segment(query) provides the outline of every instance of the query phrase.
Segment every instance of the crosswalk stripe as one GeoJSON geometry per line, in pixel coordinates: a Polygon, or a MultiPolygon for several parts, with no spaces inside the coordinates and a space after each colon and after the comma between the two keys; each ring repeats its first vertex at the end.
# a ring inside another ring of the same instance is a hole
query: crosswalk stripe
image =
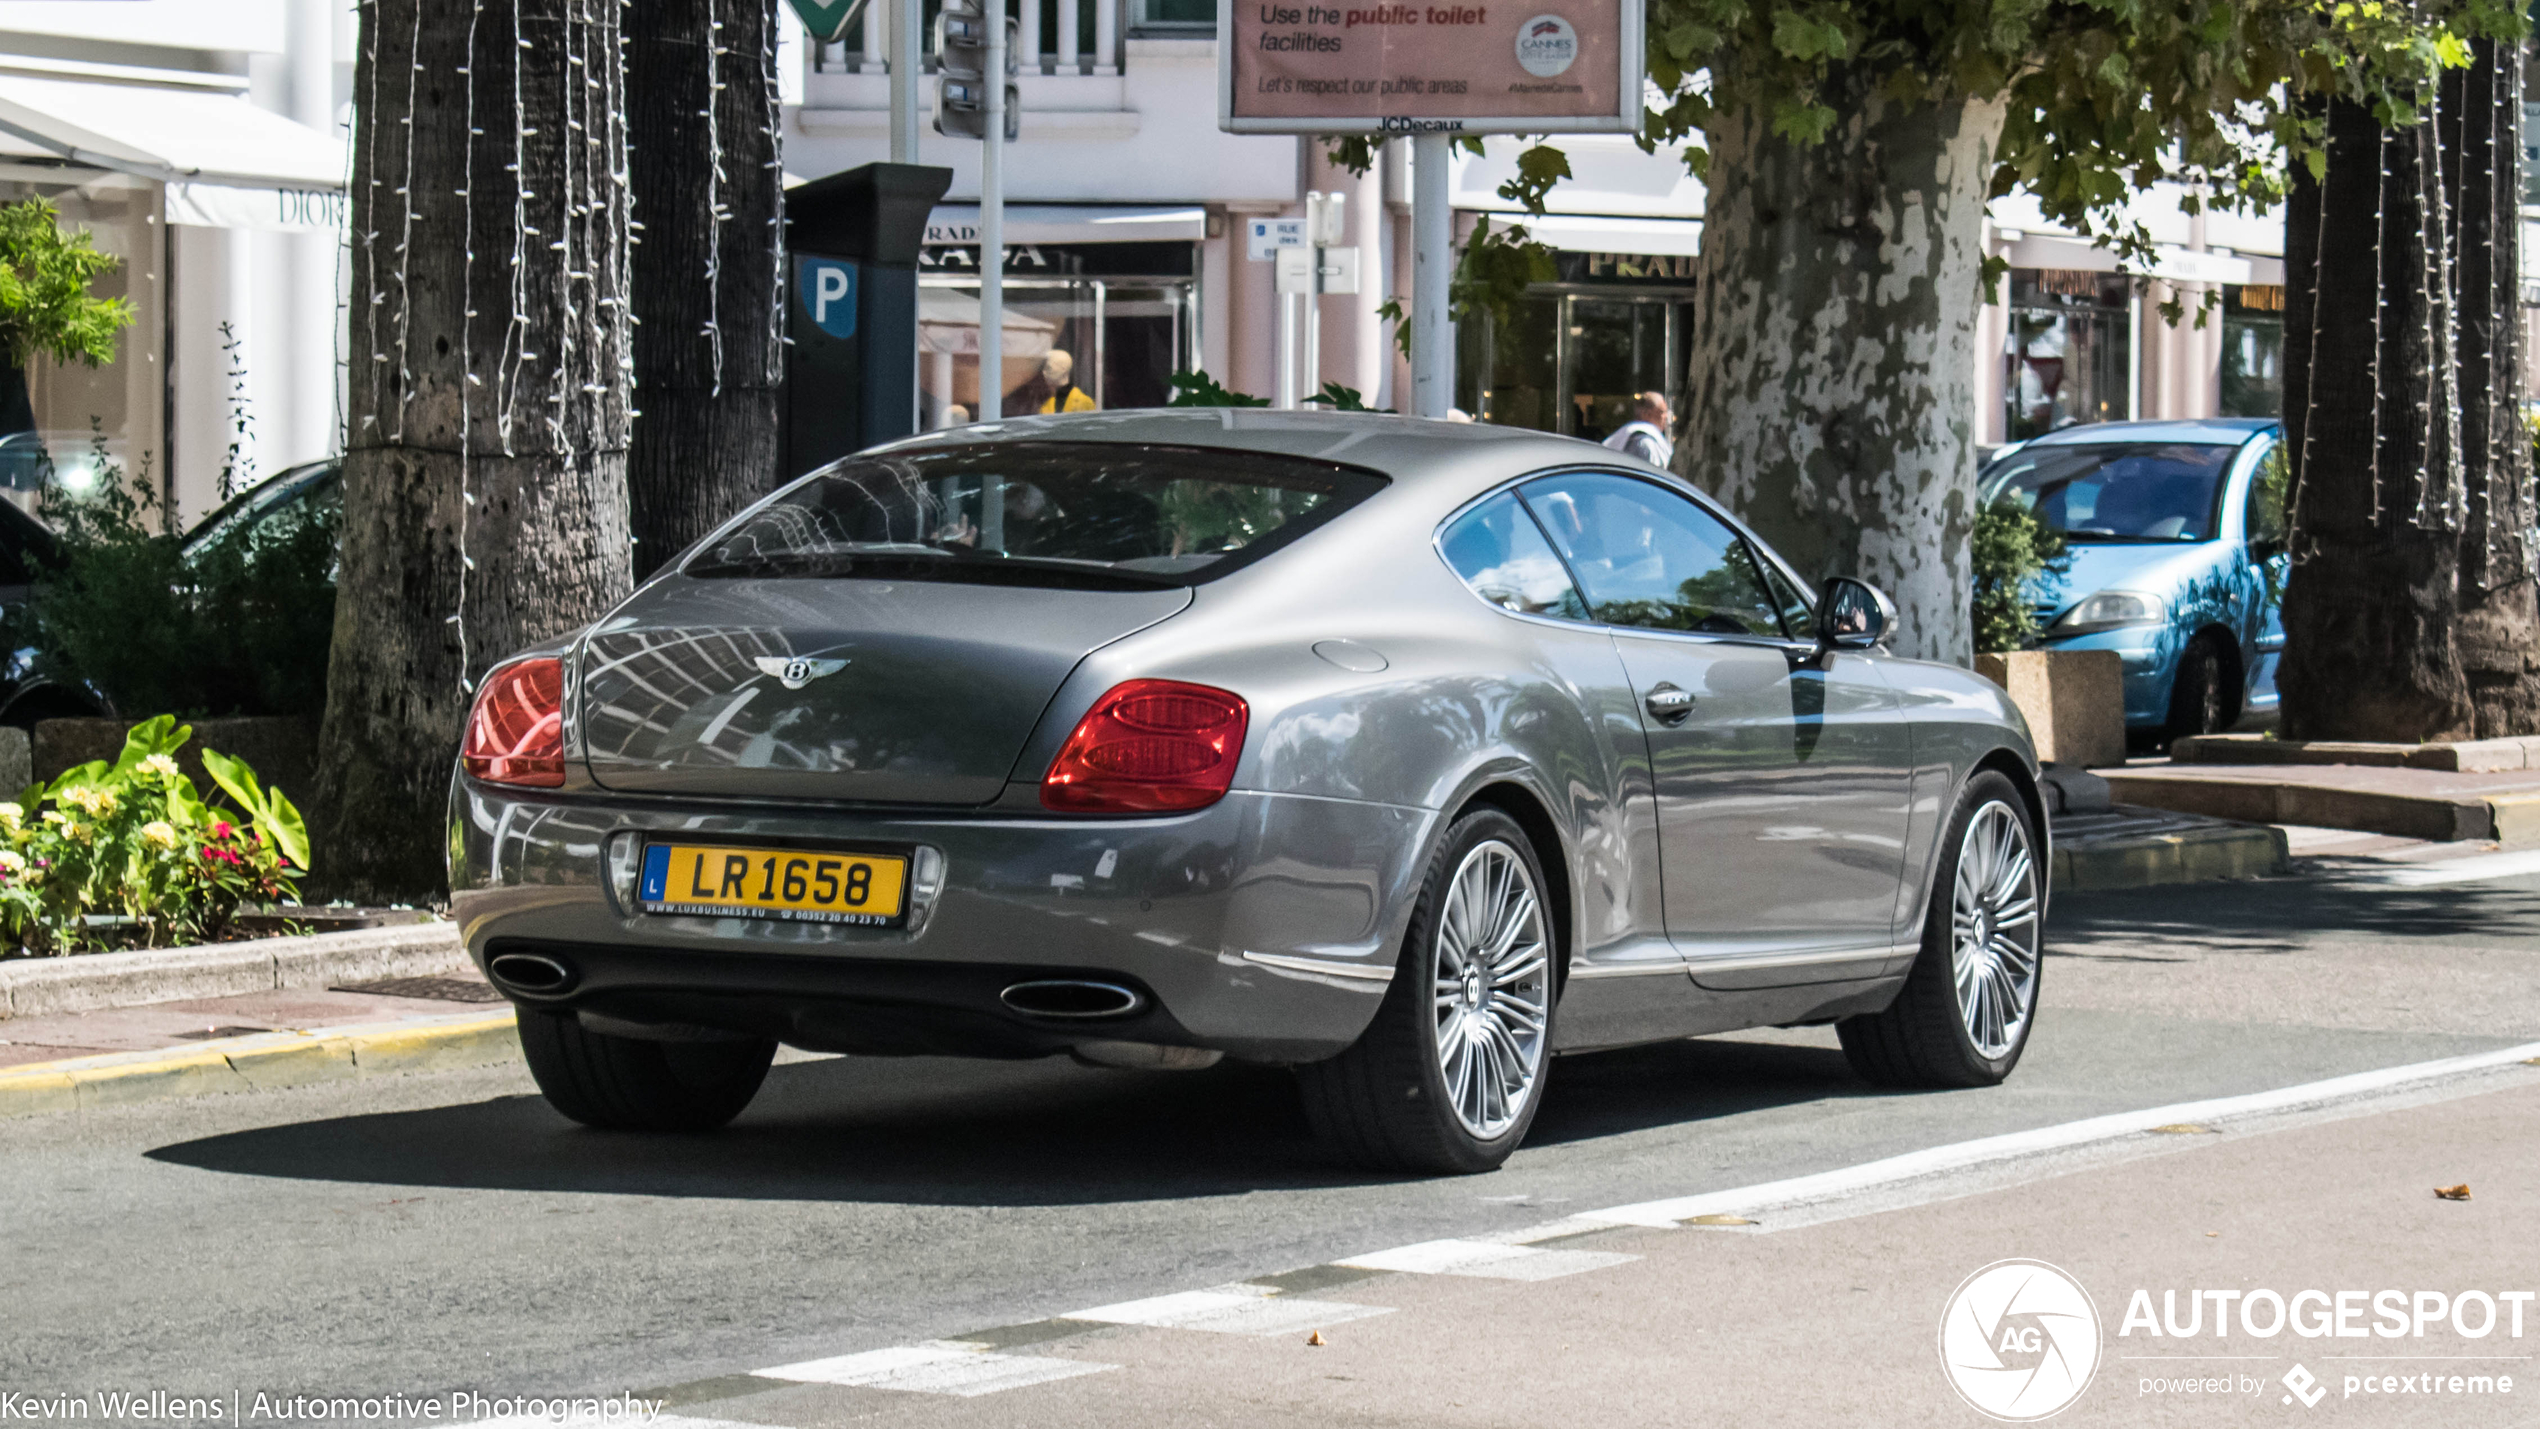
{"type": "Polygon", "coordinates": [[[1255,1336],[1269,1336],[1302,1331],[1392,1312],[1390,1307],[1290,1298],[1260,1287],[1230,1286],[1211,1290],[1186,1292],[1065,1313],[1062,1319],[1255,1336]]]}
{"type": "Polygon", "coordinates": [[[1627,1254],[1573,1250],[1547,1250],[1529,1246],[1449,1239],[1419,1243],[1344,1259],[1336,1263],[1357,1269],[1526,1281],[1546,1280],[1625,1263],[1639,1258],[1627,1254]]]}
{"type": "Polygon", "coordinates": [[[1114,1365],[1043,1357],[1000,1354],[971,1343],[938,1341],[847,1355],[752,1372],[763,1378],[929,1394],[971,1397],[1114,1369],[1114,1365]]]}

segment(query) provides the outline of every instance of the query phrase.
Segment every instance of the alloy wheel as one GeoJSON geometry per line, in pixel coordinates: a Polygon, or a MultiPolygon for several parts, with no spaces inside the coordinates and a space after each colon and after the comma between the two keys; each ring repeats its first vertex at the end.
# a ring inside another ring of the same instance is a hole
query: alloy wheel
{"type": "Polygon", "coordinates": [[[1542,903],[1529,865],[1511,845],[1493,838],[1471,848],[1454,871],[1437,924],[1433,960],[1436,1053],[1450,1102],[1464,1129],[1481,1140],[1495,1139],[1516,1124],[1540,1081],[1551,998],[1549,943],[1542,903]]]}
{"type": "Polygon", "coordinates": [[[1988,1060],[2001,1058],[2017,1045],[2033,1011],[2039,959],[2039,881],[2026,824],[2005,804],[1993,801],[1979,808],[1962,837],[1953,891],[1952,966],[1960,1018],[1977,1053],[1988,1060]]]}

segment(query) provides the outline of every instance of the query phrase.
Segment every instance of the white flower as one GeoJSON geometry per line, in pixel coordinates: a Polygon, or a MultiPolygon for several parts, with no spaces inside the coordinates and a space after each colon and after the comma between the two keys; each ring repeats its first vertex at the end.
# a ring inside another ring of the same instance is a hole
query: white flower
{"type": "Polygon", "coordinates": [[[167,821],[151,821],[141,828],[140,833],[145,842],[161,850],[173,849],[177,843],[177,832],[167,821]]]}
{"type": "Polygon", "coordinates": [[[0,869],[12,874],[22,873],[28,865],[24,857],[11,850],[0,850],[0,869]]]}
{"type": "Polygon", "coordinates": [[[21,826],[24,815],[23,807],[13,802],[0,802],[0,824],[14,830],[21,826]]]}
{"type": "Polygon", "coordinates": [[[174,779],[180,772],[177,762],[165,753],[157,753],[147,757],[143,762],[143,768],[163,779],[174,779]]]}

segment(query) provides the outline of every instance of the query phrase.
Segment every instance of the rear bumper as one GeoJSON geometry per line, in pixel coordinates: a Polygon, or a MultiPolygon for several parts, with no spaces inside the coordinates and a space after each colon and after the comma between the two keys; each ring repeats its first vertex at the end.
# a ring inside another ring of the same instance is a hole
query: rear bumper
{"type": "Polygon", "coordinates": [[[461,777],[453,785],[450,832],[454,916],[478,966],[507,951],[537,952],[571,969],[571,983],[547,996],[506,987],[520,1005],[761,1035],[813,1049],[1028,1057],[1095,1040],[1200,1046],[1263,1061],[1313,1060],[1342,1050],[1364,1030],[1388,983],[1435,813],[1414,808],[1238,791],[1205,811],[1170,818],[1096,821],[899,815],[498,789],[461,777]],[[915,927],[870,929],[752,919],[640,914],[618,906],[605,869],[609,838],[624,832],[698,838],[794,839],[935,848],[945,860],[943,892],[915,927]],[[1144,1003],[1128,1015],[1078,1020],[1020,1014],[999,998],[1015,981],[1090,978],[1130,987],[1144,1003]]]}

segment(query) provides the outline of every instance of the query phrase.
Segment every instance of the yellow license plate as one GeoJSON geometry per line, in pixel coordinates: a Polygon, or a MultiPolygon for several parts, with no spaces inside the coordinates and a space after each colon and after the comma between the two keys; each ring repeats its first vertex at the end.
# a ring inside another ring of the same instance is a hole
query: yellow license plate
{"type": "Polygon", "coordinates": [[[907,860],[899,856],[673,843],[647,846],[637,899],[646,912],[717,916],[748,916],[857,925],[882,925],[898,922],[905,908],[907,860]]]}

